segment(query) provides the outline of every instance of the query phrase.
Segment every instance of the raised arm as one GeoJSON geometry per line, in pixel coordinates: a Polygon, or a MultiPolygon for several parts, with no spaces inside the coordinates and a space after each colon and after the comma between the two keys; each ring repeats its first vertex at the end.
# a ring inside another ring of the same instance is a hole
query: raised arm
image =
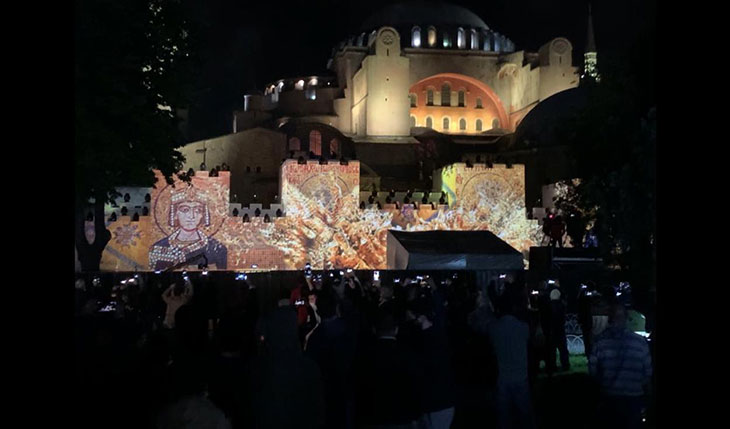
{"type": "Polygon", "coordinates": [[[175,286],[173,282],[163,293],[162,296],[163,301],[166,303],[168,303],[174,287],[175,286]]]}

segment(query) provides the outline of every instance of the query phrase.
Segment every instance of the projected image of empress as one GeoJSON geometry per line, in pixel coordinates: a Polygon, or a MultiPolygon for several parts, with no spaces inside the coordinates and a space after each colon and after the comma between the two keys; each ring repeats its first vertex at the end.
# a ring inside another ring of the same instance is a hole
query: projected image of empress
{"type": "Polygon", "coordinates": [[[149,257],[151,269],[160,270],[183,264],[194,268],[205,262],[210,268],[227,269],[227,250],[225,246],[215,239],[207,235],[201,228],[211,226],[211,216],[207,201],[204,193],[192,186],[186,186],[183,190],[173,191],[170,199],[168,220],[173,232],[166,237],[156,242],[150,249],[149,257]]]}

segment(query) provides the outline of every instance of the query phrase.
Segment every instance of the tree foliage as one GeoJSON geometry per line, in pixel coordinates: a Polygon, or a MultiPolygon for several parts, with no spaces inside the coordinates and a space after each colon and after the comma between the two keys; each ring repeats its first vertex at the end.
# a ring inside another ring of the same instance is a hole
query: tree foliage
{"type": "Polygon", "coordinates": [[[573,117],[558,125],[556,130],[558,137],[569,146],[573,170],[580,179],[579,184],[571,186],[566,196],[556,202],[559,208],[579,212],[587,223],[594,223],[601,252],[608,263],[627,271],[634,280],[648,286],[653,279],[656,229],[655,189],[656,185],[655,108],[646,109],[641,100],[645,99],[641,82],[626,63],[618,61],[603,66],[601,83],[590,85],[587,106],[573,117]]]}
{"type": "Polygon", "coordinates": [[[176,108],[186,106],[190,71],[189,36],[183,10],[178,1],[148,0],[135,0],[120,2],[108,0],[79,0],[76,5],[76,54],[75,73],[76,93],[75,108],[76,196],[83,203],[89,198],[109,198],[115,186],[128,185],[148,186],[155,182],[152,168],[160,169],[167,178],[179,170],[185,160],[177,150],[183,143],[178,127],[179,119],[175,114],[176,108]]]}
{"type": "MultiPolygon", "coordinates": [[[[193,65],[191,32],[185,9],[179,0],[78,0],[76,4],[75,62],[75,178],[77,247],[83,265],[85,255],[93,254],[99,258],[110,235],[99,218],[103,211],[96,207],[96,241],[90,249],[82,236],[84,209],[92,197],[98,207],[116,197],[114,189],[119,186],[153,186],[155,178],[152,169],[159,169],[169,181],[182,167],[185,157],[176,149],[184,143],[178,124],[177,109],[187,106],[193,65]]],[[[86,265],[85,269],[93,269],[94,262],[86,265]]]]}

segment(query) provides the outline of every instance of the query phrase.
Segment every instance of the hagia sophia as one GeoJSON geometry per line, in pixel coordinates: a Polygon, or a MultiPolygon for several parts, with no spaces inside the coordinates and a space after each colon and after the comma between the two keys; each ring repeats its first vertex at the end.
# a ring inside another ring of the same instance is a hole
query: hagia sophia
{"type": "Polygon", "coordinates": [[[380,190],[431,189],[431,171],[451,162],[472,159],[526,162],[515,150],[515,134],[523,120],[536,106],[556,94],[578,86],[581,72],[572,62],[572,42],[562,37],[547,41],[535,51],[519,50],[508,37],[465,8],[443,3],[403,2],[388,6],[369,17],[358,30],[334,48],[327,65],[332,74],[325,76],[300,76],[274,80],[261,92],[244,94],[244,109],[232,113],[232,134],[188,144],[182,150],[187,160],[186,168],[198,169],[203,162],[208,168],[226,163],[232,171],[231,197],[233,202],[276,204],[279,167],[282,159],[313,155],[317,157],[356,159],[362,163],[361,188],[370,190],[373,184],[380,190]],[[426,148],[436,146],[437,153],[428,157],[426,148]]]}
{"type": "MultiPolygon", "coordinates": [[[[443,182],[452,168],[508,171],[519,166],[519,217],[536,227],[540,211],[551,203],[543,200],[544,185],[571,178],[569,164],[560,143],[550,140],[549,125],[555,114],[582,103],[581,74],[596,75],[596,51],[589,14],[586,60],[582,71],[573,62],[573,45],[566,38],[556,37],[534,50],[521,49],[499,30],[498,23],[488,23],[466,8],[442,2],[401,2],[386,7],[367,18],[359,28],[333,48],[327,65],[328,75],[290,77],[273,80],[261,91],[252,91],[244,95],[244,109],[233,112],[231,134],[189,143],[180,149],[186,159],[185,170],[191,169],[207,177],[210,169],[223,165],[229,191],[228,216],[249,218],[289,216],[293,211],[286,206],[284,166],[293,163],[309,165],[357,165],[355,205],[362,209],[387,210],[414,203],[414,210],[435,210],[455,207],[457,191],[445,192],[443,182]]],[[[149,190],[131,188],[121,193],[132,193],[128,208],[140,215],[155,214],[149,197],[142,199],[149,190]]],[[[105,214],[119,216],[122,203],[106,207],[105,214]]],[[[453,179],[460,184],[463,173],[453,179]]]]}

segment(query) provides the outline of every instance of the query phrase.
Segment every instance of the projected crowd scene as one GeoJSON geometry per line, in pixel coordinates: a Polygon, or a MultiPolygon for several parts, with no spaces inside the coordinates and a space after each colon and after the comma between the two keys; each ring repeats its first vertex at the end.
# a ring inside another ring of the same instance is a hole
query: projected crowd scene
{"type": "Polygon", "coordinates": [[[387,269],[386,253],[388,229],[408,231],[451,230],[489,230],[526,255],[527,250],[540,242],[541,234],[537,221],[527,219],[524,201],[524,166],[486,165],[467,166],[458,162],[439,171],[435,185],[448,195],[449,206],[412,205],[360,208],[359,164],[356,160],[345,165],[310,162],[301,164],[293,159],[282,163],[280,181],[283,216],[242,218],[229,213],[230,172],[221,172],[214,178],[200,171],[187,183],[177,180],[169,186],[158,172],[156,187],[152,189],[150,216],[141,216],[137,222],[124,215],[108,225],[113,237],[103,255],[101,268],[106,271],[192,269],[205,265],[212,270],[300,270],[308,261],[317,269],[347,268],[366,269],[387,269]]]}

